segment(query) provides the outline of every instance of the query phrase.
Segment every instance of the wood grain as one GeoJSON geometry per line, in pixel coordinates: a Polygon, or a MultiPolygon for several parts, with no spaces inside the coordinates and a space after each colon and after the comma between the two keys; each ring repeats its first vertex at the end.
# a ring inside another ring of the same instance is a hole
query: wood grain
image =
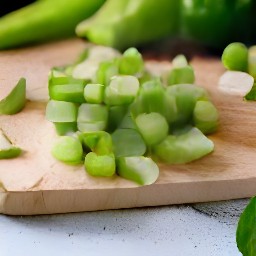
{"type": "MultiPolygon", "coordinates": [[[[11,160],[0,160],[0,213],[16,215],[50,214],[57,213],[101,210],[186,203],[211,201],[250,197],[256,194],[256,169],[254,165],[256,153],[256,102],[244,102],[243,99],[222,94],[217,91],[218,78],[224,71],[219,59],[210,57],[194,56],[191,62],[196,71],[197,84],[207,88],[220,113],[220,127],[217,133],[210,136],[216,145],[213,153],[197,161],[184,165],[160,165],[160,176],[156,183],[149,186],[139,187],[134,183],[115,176],[111,178],[93,178],[86,174],[82,166],[69,166],[56,161],[50,154],[52,143],[57,137],[53,125],[45,119],[45,103],[43,99],[47,99],[47,78],[50,67],[66,64],[74,60],[87,44],[79,40],[68,40],[20,50],[0,52],[0,90],[2,95],[6,94],[21,76],[26,77],[29,101],[23,111],[13,116],[0,116],[0,126],[15,143],[24,149],[22,156],[11,160]],[[42,101],[34,103],[33,98],[42,101]]],[[[169,68],[170,64],[166,61],[159,62],[149,61],[146,65],[157,73],[169,68]]]]}

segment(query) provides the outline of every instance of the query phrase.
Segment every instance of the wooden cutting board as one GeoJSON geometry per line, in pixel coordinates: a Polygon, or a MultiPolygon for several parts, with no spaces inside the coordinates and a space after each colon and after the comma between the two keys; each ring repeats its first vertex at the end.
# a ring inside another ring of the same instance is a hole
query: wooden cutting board
{"type": "MultiPolygon", "coordinates": [[[[256,149],[256,102],[244,102],[241,98],[224,95],[217,91],[218,78],[224,71],[219,59],[199,56],[194,56],[191,62],[196,72],[197,84],[207,88],[220,113],[220,126],[219,131],[209,137],[215,142],[215,149],[213,153],[197,161],[184,165],[160,165],[160,176],[155,184],[141,187],[132,182],[118,177],[106,178],[94,178],[87,175],[82,166],[69,166],[56,161],[51,155],[50,151],[53,143],[57,136],[52,124],[44,119],[45,103],[31,101],[35,99],[40,100],[47,97],[47,76],[51,67],[71,63],[87,45],[79,40],[68,40],[24,49],[0,52],[0,88],[1,94],[5,93],[22,77],[27,78],[27,91],[28,101],[24,110],[18,114],[11,116],[0,116],[0,126],[12,141],[24,149],[24,153],[16,159],[0,161],[0,213],[18,215],[48,214],[138,207],[223,200],[250,197],[256,194],[256,169],[255,165],[256,149]]],[[[149,61],[147,65],[156,72],[171,67],[166,61],[159,62],[149,61]]]]}

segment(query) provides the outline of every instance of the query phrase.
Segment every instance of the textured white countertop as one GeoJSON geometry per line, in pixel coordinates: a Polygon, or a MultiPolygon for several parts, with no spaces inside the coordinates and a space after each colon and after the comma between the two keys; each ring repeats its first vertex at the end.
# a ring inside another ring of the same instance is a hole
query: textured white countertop
{"type": "Polygon", "coordinates": [[[189,205],[181,205],[119,210],[52,215],[33,216],[25,217],[0,215],[0,256],[43,256],[47,255],[62,256],[70,255],[75,256],[96,256],[100,255],[109,256],[143,255],[152,256],[186,256],[241,256],[236,246],[235,235],[238,219],[249,200],[245,199],[220,202],[204,203],[189,205]]]}

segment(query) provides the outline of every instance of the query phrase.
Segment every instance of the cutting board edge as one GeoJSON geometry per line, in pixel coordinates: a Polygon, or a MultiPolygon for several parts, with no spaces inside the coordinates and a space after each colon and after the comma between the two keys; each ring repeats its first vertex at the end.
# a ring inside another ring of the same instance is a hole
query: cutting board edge
{"type": "Polygon", "coordinates": [[[0,213],[7,215],[35,215],[56,214],[95,211],[121,209],[171,205],[180,204],[185,204],[226,200],[248,198],[256,195],[255,180],[249,179],[237,179],[239,180],[225,181],[211,181],[191,183],[167,184],[156,184],[157,187],[153,190],[148,186],[133,188],[88,189],[74,190],[52,190],[32,191],[0,192],[0,213]],[[240,191],[241,187],[243,192],[240,191]]]}

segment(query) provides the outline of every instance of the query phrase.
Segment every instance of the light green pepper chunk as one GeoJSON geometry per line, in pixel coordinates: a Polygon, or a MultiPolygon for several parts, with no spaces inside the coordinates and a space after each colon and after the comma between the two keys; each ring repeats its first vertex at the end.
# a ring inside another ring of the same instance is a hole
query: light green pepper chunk
{"type": "Polygon", "coordinates": [[[146,150],[146,145],[142,137],[137,130],[133,129],[117,129],[112,135],[114,153],[116,157],[131,156],[140,156],[145,154],[146,150]]]}
{"type": "Polygon", "coordinates": [[[83,150],[82,145],[79,139],[75,137],[69,136],[61,136],[57,141],[53,147],[52,150],[52,155],[58,160],[72,165],[79,164],[82,162],[83,150]]]}
{"type": "Polygon", "coordinates": [[[140,114],[147,113],[156,112],[162,115],[167,119],[168,123],[172,122],[176,118],[177,112],[176,104],[174,96],[167,93],[163,85],[159,79],[153,79],[146,82],[141,85],[138,95],[134,101],[131,105],[131,112],[133,117],[136,118],[140,114]]]}
{"type": "Polygon", "coordinates": [[[157,179],[159,175],[159,169],[156,163],[150,158],[149,158],[142,156],[134,156],[132,157],[121,157],[117,159],[117,174],[122,177],[126,179],[134,181],[141,185],[149,185],[154,183],[157,179]]]}
{"type": "Polygon", "coordinates": [[[209,134],[215,132],[217,129],[219,122],[219,116],[218,111],[211,101],[197,101],[193,112],[193,121],[195,126],[199,129],[205,134],[209,134]]]}
{"type": "Polygon", "coordinates": [[[129,75],[139,76],[140,77],[144,70],[144,62],[142,56],[138,50],[136,48],[132,47],[128,49],[127,49],[120,58],[119,61],[119,72],[120,74],[129,75]]]}
{"type": "Polygon", "coordinates": [[[172,64],[174,68],[180,68],[188,66],[188,62],[186,58],[183,54],[178,54],[180,55],[175,56],[172,61],[172,64]]]}
{"type": "Polygon", "coordinates": [[[85,101],[84,94],[84,90],[85,84],[83,83],[73,83],[75,84],[69,83],[71,84],[66,84],[56,85],[49,87],[49,92],[50,98],[54,100],[70,102],[79,103],[84,103],[85,101]]]}
{"type": "Polygon", "coordinates": [[[104,61],[100,63],[98,68],[96,72],[96,82],[100,84],[102,84],[106,86],[110,83],[112,77],[113,77],[119,74],[118,70],[118,66],[116,62],[116,61],[112,60],[114,61],[104,61]]]}
{"type": "Polygon", "coordinates": [[[73,132],[77,131],[77,122],[76,124],[78,108],[76,104],[75,103],[62,101],[51,100],[47,103],[46,110],[46,119],[54,123],[56,131],[59,135],[66,135],[73,132]]]}
{"type": "Polygon", "coordinates": [[[190,66],[188,65],[184,67],[176,67],[172,69],[171,70],[168,76],[168,85],[183,84],[193,84],[195,81],[195,76],[193,68],[190,66]]]}
{"type": "Polygon", "coordinates": [[[100,84],[87,84],[84,88],[84,97],[87,103],[92,103],[99,104],[103,102],[104,94],[104,85],[100,84]]]}
{"type": "Polygon", "coordinates": [[[208,154],[214,150],[214,146],[213,142],[206,137],[200,130],[196,128],[191,128],[188,132],[178,135],[170,135],[164,140],[160,144],[156,145],[153,149],[154,154],[161,160],[167,163],[172,164],[184,164],[198,159],[208,154]]]}
{"type": "Polygon", "coordinates": [[[79,135],[78,135],[80,140],[84,146],[90,148],[88,149],[94,152],[98,155],[104,155],[113,153],[113,146],[112,139],[110,134],[104,131],[97,131],[93,132],[87,132],[79,133],[79,135]]]}
{"type": "Polygon", "coordinates": [[[85,156],[85,159],[84,164],[86,172],[93,176],[110,177],[114,175],[116,171],[116,167],[114,154],[104,155],[98,155],[92,151],[85,156]]]}
{"type": "Polygon", "coordinates": [[[101,104],[96,104],[84,103],[79,106],[78,113],[77,122],[78,130],[82,132],[95,131],[105,130],[107,126],[108,116],[108,110],[106,106],[101,104]]]}
{"type": "Polygon", "coordinates": [[[47,103],[46,110],[46,119],[52,122],[75,122],[77,119],[77,114],[78,108],[76,104],[74,103],[62,101],[51,100],[47,103]]]}
{"type": "Polygon", "coordinates": [[[242,71],[246,72],[248,67],[248,51],[247,46],[242,43],[238,42],[234,42],[230,44],[223,50],[222,57],[221,56],[222,62],[223,64],[226,69],[231,70],[242,71]]]}
{"type": "Polygon", "coordinates": [[[175,98],[176,105],[177,109],[177,113],[175,117],[172,121],[171,124],[172,128],[179,128],[185,125],[193,123],[192,122],[193,114],[193,110],[198,99],[199,100],[207,100],[208,96],[207,92],[204,88],[191,84],[178,84],[176,85],[168,86],[166,90],[167,94],[175,98]]]}
{"type": "Polygon", "coordinates": [[[123,105],[130,104],[135,98],[139,90],[139,82],[137,78],[133,76],[129,75],[119,75],[121,76],[116,76],[111,79],[110,83],[105,89],[105,95],[104,102],[108,105],[110,106],[115,105],[123,105]]]}
{"type": "Polygon", "coordinates": [[[160,143],[161,141],[167,137],[169,130],[169,126],[165,118],[165,117],[160,114],[155,112],[153,112],[146,114],[146,113],[138,115],[135,120],[136,125],[144,140],[147,145],[150,146],[160,143]]]}

